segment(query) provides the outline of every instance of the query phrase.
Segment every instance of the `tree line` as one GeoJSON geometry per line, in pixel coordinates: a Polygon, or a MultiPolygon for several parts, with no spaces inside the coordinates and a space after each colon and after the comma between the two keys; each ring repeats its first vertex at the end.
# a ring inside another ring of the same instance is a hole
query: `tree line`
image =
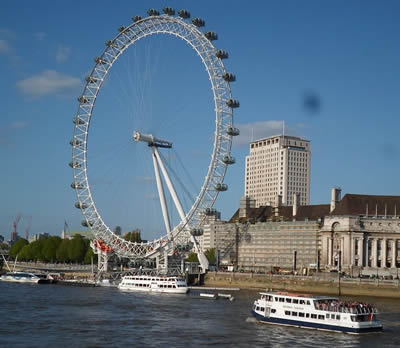
{"type": "Polygon", "coordinates": [[[57,236],[49,236],[29,243],[26,239],[20,238],[9,250],[9,256],[12,258],[18,258],[19,261],[36,261],[56,263],[77,263],[90,264],[93,257],[93,262],[97,262],[97,257],[90,246],[90,241],[77,233],[72,239],[62,239],[57,236]]]}

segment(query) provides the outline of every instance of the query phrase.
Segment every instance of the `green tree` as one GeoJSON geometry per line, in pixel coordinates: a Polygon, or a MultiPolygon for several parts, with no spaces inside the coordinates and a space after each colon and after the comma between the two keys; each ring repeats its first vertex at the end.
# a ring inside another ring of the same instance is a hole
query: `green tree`
{"type": "Polygon", "coordinates": [[[84,239],[78,234],[76,234],[72,240],[70,242],[68,248],[68,256],[71,262],[74,262],[79,263],[83,262],[86,252],[85,243],[84,239]]]}
{"type": "Polygon", "coordinates": [[[214,248],[209,248],[211,249],[207,249],[204,253],[210,264],[216,264],[216,249],[214,248]]]}
{"type": "Polygon", "coordinates": [[[196,253],[192,252],[191,252],[187,258],[184,260],[187,262],[199,262],[198,258],[196,253]]]}
{"type": "Polygon", "coordinates": [[[89,247],[86,252],[84,259],[84,264],[91,264],[92,260],[92,256],[93,258],[93,262],[96,263],[97,261],[97,255],[95,254],[94,253],[91,247],[89,247]]]}
{"type": "Polygon", "coordinates": [[[56,257],[57,261],[62,262],[69,262],[70,260],[68,255],[68,251],[70,242],[70,240],[66,239],[62,240],[62,241],[57,249],[56,253],[56,257]]]}
{"type": "Polygon", "coordinates": [[[18,260],[23,261],[31,261],[31,245],[29,244],[27,244],[19,251],[18,256],[18,260]]]}
{"type": "Polygon", "coordinates": [[[50,237],[46,238],[43,242],[42,255],[44,261],[51,262],[52,262],[56,261],[57,257],[57,250],[62,241],[61,237],[56,236],[52,236],[54,237],[50,237]]]}
{"type": "Polygon", "coordinates": [[[137,228],[131,232],[126,233],[123,238],[128,241],[133,242],[140,242],[142,241],[141,236],[141,230],[137,228]]]}
{"type": "Polygon", "coordinates": [[[9,251],[9,256],[13,257],[14,258],[17,256],[20,251],[24,246],[29,244],[29,243],[26,239],[20,238],[16,243],[12,245],[9,251]]]}
{"type": "Polygon", "coordinates": [[[44,258],[42,252],[45,239],[40,239],[30,243],[30,248],[31,256],[33,261],[44,261],[44,258]]]}

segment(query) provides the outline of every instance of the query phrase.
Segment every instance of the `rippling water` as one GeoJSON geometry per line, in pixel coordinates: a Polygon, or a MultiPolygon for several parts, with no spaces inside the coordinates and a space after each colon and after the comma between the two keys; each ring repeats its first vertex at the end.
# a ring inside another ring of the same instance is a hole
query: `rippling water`
{"type": "Polygon", "coordinates": [[[380,310],[385,331],[383,333],[360,336],[255,323],[249,313],[252,303],[258,295],[256,291],[244,291],[234,292],[235,301],[220,300],[214,301],[195,298],[195,291],[188,295],[172,295],[125,293],[113,288],[92,288],[70,287],[58,285],[38,285],[7,283],[0,282],[0,347],[51,347],[55,346],[76,347],[97,347],[101,346],[116,347],[197,347],[206,345],[228,347],[327,347],[400,347],[400,300],[393,300],[372,298],[362,300],[375,304],[380,310]]]}

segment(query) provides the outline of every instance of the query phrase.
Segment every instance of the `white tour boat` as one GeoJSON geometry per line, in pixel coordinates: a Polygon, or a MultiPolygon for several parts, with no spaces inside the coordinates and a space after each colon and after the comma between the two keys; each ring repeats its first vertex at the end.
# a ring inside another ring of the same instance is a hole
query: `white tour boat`
{"type": "Polygon", "coordinates": [[[9,272],[0,277],[0,280],[5,281],[13,282],[34,283],[39,283],[40,279],[39,277],[32,273],[22,272],[9,272]]]}
{"type": "Polygon", "coordinates": [[[183,294],[187,293],[189,289],[185,280],[185,279],[178,277],[156,276],[138,275],[133,276],[126,276],[122,277],[122,280],[118,287],[121,290],[138,291],[145,292],[149,292],[170,293],[183,294]]]}
{"type": "Polygon", "coordinates": [[[283,292],[264,292],[259,294],[262,296],[254,302],[252,313],[257,320],[261,322],[275,324],[332,331],[336,331],[357,334],[382,331],[382,324],[377,318],[377,309],[368,304],[359,302],[346,302],[334,297],[320,296],[316,296],[305,294],[298,294],[283,292]]]}

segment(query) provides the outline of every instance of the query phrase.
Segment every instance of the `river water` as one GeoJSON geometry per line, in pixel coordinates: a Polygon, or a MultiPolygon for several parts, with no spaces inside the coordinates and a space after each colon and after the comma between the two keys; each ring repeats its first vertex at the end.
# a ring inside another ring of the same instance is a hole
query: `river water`
{"type": "Polygon", "coordinates": [[[58,285],[37,285],[0,282],[0,347],[138,347],[197,347],[209,345],[227,347],[400,347],[400,300],[369,298],[356,298],[376,305],[382,314],[380,316],[384,326],[384,332],[362,336],[286,327],[256,323],[249,314],[254,299],[258,297],[257,291],[232,291],[236,301],[220,300],[215,301],[195,298],[196,291],[192,291],[189,295],[170,295],[130,293],[122,292],[115,288],[95,288],[73,287],[58,285]]]}

